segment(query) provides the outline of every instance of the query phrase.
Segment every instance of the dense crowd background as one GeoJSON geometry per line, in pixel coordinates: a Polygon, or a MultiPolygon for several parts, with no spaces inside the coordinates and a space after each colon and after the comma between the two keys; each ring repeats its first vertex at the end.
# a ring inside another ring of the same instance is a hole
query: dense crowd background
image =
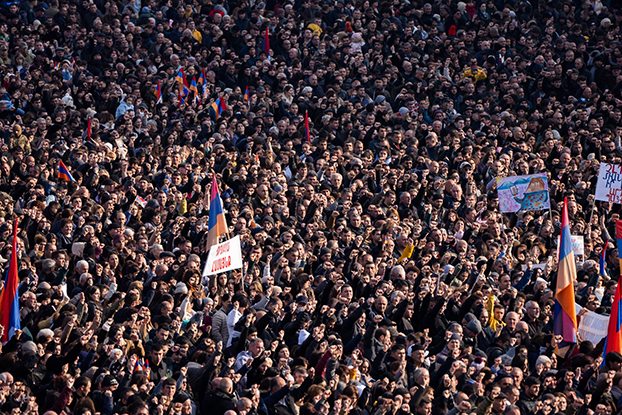
{"type": "Polygon", "coordinates": [[[21,329],[0,349],[0,410],[3,414],[396,415],[611,415],[622,410],[622,354],[610,353],[602,360],[603,345],[582,340],[565,356],[554,354],[560,339],[551,334],[561,208],[566,197],[572,234],[585,236],[585,252],[577,264],[576,302],[587,310],[608,315],[620,272],[614,229],[620,206],[593,201],[599,162],[622,164],[622,3],[618,0],[498,1],[294,0],[26,0],[0,3],[0,261],[4,275],[11,255],[12,221],[17,218],[21,329]],[[244,261],[242,270],[203,279],[212,175],[216,175],[231,236],[241,236],[244,261]],[[548,173],[552,211],[500,214],[495,178],[540,172],[548,173]],[[61,160],[76,180],[59,180],[57,170],[61,160]],[[598,258],[606,248],[606,275],[599,275],[598,258]],[[177,78],[181,72],[190,86],[188,94],[177,78]]]}

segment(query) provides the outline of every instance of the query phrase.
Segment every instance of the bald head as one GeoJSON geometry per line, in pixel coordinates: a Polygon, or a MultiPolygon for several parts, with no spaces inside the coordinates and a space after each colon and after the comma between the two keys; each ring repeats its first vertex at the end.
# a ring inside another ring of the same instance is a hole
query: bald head
{"type": "Polygon", "coordinates": [[[219,389],[224,392],[228,393],[232,393],[233,391],[233,385],[232,380],[226,377],[221,379],[219,383],[219,389]]]}

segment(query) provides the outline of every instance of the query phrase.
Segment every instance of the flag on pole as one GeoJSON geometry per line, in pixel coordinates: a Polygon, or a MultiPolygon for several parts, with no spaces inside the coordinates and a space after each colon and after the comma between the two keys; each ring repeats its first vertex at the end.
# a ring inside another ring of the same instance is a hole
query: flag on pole
{"type": "Polygon", "coordinates": [[[193,100],[196,104],[200,99],[196,81],[194,77],[193,78],[190,85],[190,92],[194,94],[194,96],[193,100]]]}
{"type": "Polygon", "coordinates": [[[91,140],[92,130],[92,117],[90,117],[88,118],[87,129],[87,137],[90,141],[91,140]]]}
{"type": "Polygon", "coordinates": [[[18,290],[19,283],[18,272],[18,263],[16,246],[17,234],[17,218],[14,223],[12,248],[8,271],[6,277],[4,287],[0,295],[0,323],[4,329],[2,336],[2,342],[5,343],[11,339],[17,330],[21,329],[18,290]]]}
{"type": "Polygon", "coordinates": [[[189,89],[187,80],[184,73],[183,68],[181,69],[180,69],[176,77],[176,81],[178,82],[180,86],[179,85],[180,96],[187,96],[189,93],[189,89]]]}
{"type": "Polygon", "coordinates": [[[208,249],[213,245],[217,245],[219,236],[227,234],[227,227],[226,223],[221,199],[217,184],[215,174],[213,177],[211,189],[210,205],[208,227],[207,247],[208,249]]]}
{"type": "Polygon", "coordinates": [[[308,115],[308,111],[306,111],[305,114],[305,132],[306,142],[311,142],[310,137],[310,132],[308,115]]]}
{"type": "Polygon", "coordinates": [[[208,100],[209,92],[208,84],[207,83],[207,79],[204,71],[202,71],[201,77],[199,80],[200,82],[202,78],[203,79],[202,86],[202,101],[205,102],[208,100]]]}
{"type": "Polygon", "coordinates": [[[269,35],[269,29],[270,28],[266,27],[263,45],[263,49],[266,53],[267,54],[267,58],[270,59],[270,54],[269,35]]]}
{"type": "Polygon", "coordinates": [[[568,217],[567,202],[565,198],[562,215],[562,225],[560,241],[559,261],[557,283],[555,298],[553,327],[554,335],[563,337],[562,343],[557,345],[557,353],[564,356],[567,352],[571,345],[577,343],[577,327],[575,307],[575,299],[573,281],[576,280],[576,271],[575,260],[572,248],[571,236],[568,217]]]}
{"type": "MultiPolygon", "coordinates": [[[[608,326],[608,329],[603,352],[603,366],[604,364],[604,357],[609,353],[614,351],[618,352],[622,352],[622,332],[621,328],[622,322],[622,306],[620,305],[622,284],[618,283],[612,304],[611,309],[608,326]]],[[[616,234],[618,250],[622,249],[622,221],[618,220],[616,223],[616,234]]],[[[622,259],[620,259],[620,263],[622,266],[622,259]]]]}
{"type": "Polygon", "coordinates": [[[143,198],[139,196],[136,196],[135,202],[141,206],[143,208],[145,208],[147,204],[147,201],[143,198]]]}
{"type": "Polygon", "coordinates": [[[210,105],[211,109],[214,111],[217,121],[220,117],[223,111],[228,109],[227,105],[226,104],[222,98],[219,98],[210,105]]]}
{"type": "Polygon", "coordinates": [[[69,181],[75,181],[75,180],[62,161],[59,162],[58,173],[58,177],[61,179],[69,181]]]}
{"type": "Polygon", "coordinates": [[[147,373],[149,381],[150,379],[150,368],[148,359],[145,359],[145,364],[143,366],[143,371],[147,372],[147,369],[149,369],[148,374],[147,373]]]}
{"type": "Polygon", "coordinates": [[[205,83],[205,73],[206,72],[202,71],[197,82],[197,84],[203,87],[205,83]]]}
{"type": "Polygon", "coordinates": [[[199,86],[201,90],[201,100],[205,100],[205,94],[206,88],[205,79],[205,75],[204,71],[202,71],[197,82],[197,86],[199,86]]]}
{"type": "Polygon", "coordinates": [[[250,97],[248,87],[247,85],[245,91],[244,95],[244,99],[246,102],[249,107],[250,105],[250,97]]]}
{"type": "Polygon", "coordinates": [[[162,96],[162,92],[160,83],[158,80],[155,93],[157,100],[156,104],[161,104],[163,101],[162,96]]]}

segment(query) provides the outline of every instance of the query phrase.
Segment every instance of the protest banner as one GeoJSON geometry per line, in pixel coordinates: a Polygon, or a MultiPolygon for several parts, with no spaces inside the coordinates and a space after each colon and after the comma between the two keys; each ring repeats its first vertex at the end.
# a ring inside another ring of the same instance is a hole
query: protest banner
{"type": "Polygon", "coordinates": [[[502,213],[510,213],[550,209],[549,191],[546,173],[533,174],[535,175],[505,177],[497,179],[497,187],[499,202],[499,208],[502,213]]]}
{"type": "Polygon", "coordinates": [[[602,201],[619,204],[622,204],[622,166],[606,163],[601,163],[600,165],[598,177],[595,194],[595,199],[602,201]]]}
{"type": "Polygon", "coordinates": [[[211,247],[204,268],[202,277],[204,277],[236,269],[242,268],[242,264],[241,245],[239,235],[229,240],[211,247]]]}

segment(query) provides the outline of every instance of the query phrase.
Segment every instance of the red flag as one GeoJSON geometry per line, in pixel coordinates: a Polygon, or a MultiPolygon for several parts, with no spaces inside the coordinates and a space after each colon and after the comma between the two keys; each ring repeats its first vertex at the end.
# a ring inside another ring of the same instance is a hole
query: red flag
{"type": "Polygon", "coordinates": [[[269,36],[269,31],[268,27],[266,27],[264,41],[263,45],[263,49],[266,53],[269,60],[270,57],[270,53],[269,36]]]}
{"type": "Polygon", "coordinates": [[[15,333],[15,330],[21,329],[19,310],[19,297],[17,292],[19,283],[18,272],[18,263],[16,246],[17,234],[17,218],[14,223],[12,248],[8,272],[6,278],[3,290],[0,296],[0,323],[4,329],[2,336],[2,342],[6,344],[15,333]]]}
{"type": "Polygon", "coordinates": [[[311,141],[310,138],[309,119],[308,118],[308,111],[306,111],[305,114],[305,127],[306,141],[309,142],[311,141]]]}
{"type": "Polygon", "coordinates": [[[91,124],[92,117],[89,117],[88,119],[87,132],[87,136],[89,140],[91,140],[92,130],[92,122],[91,124]]]}

